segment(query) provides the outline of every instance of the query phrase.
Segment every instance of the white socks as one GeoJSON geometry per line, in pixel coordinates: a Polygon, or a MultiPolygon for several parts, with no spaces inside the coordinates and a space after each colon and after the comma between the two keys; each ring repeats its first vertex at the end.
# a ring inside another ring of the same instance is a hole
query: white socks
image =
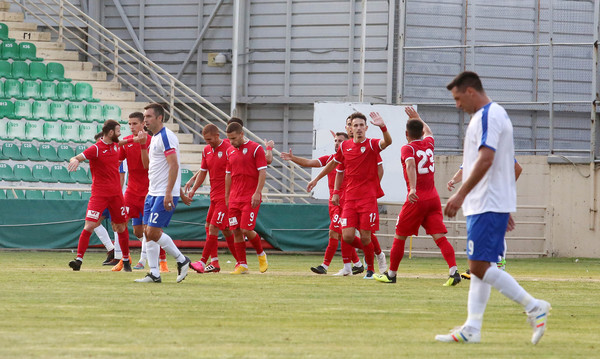
{"type": "Polygon", "coordinates": [[[147,258],[147,246],[145,234],[143,234],[142,238],[139,238],[137,239],[141,241],[141,251],[140,258],[139,262],[144,264],[147,258]]]}
{"type": "Polygon", "coordinates": [[[449,275],[453,275],[457,270],[457,266],[453,266],[449,268],[449,275]]]}
{"type": "Polygon", "coordinates": [[[397,275],[397,271],[388,270],[388,277],[395,277],[397,275]]]}
{"type": "Polygon", "coordinates": [[[114,235],[114,245],[115,249],[114,258],[117,259],[122,259],[123,257],[122,252],[118,238],[118,234],[115,230],[114,235]]]}
{"type": "Polygon", "coordinates": [[[185,257],[179,250],[174,243],[170,236],[163,232],[160,238],[157,242],[165,251],[167,253],[175,258],[178,263],[181,263],[185,261],[185,257]]]}
{"type": "Polygon", "coordinates": [[[105,247],[107,251],[111,251],[115,248],[112,242],[106,229],[101,225],[100,225],[94,229],[95,234],[97,235],[102,243],[105,247]]]}
{"type": "Polygon", "coordinates": [[[328,265],[327,265],[323,263],[323,264],[320,265],[327,270],[328,269],[328,265]]]}
{"type": "Polygon", "coordinates": [[[499,270],[493,263],[485,273],[483,281],[491,285],[508,298],[522,305],[528,312],[536,306],[537,302],[532,296],[523,289],[511,275],[506,272],[499,270]]]}
{"type": "Polygon", "coordinates": [[[483,281],[474,275],[471,275],[470,287],[468,297],[468,316],[464,326],[469,327],[477,331],[481,331],[483,317],[491,291],[491,285],[483,281]]]}
{"type": "Polygon", "coordinates": [[[352,263],[344,263],[344,271],[347,272],[352,273],[352,263]]]}
{"type": "Polygon", "coordinates": [[[147,260],[150,271],[151,274],[156,277],[160,277],[159,264],[159,258],[160,246],[154,241],[147,241],[146,246],[147,260]]]}

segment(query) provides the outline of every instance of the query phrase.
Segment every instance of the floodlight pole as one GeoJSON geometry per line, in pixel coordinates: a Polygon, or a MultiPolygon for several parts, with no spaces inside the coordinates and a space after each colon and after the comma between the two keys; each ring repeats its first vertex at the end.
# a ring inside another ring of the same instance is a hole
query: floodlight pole
{"type": "Polygon", "coordinates": [[[361,31],[362,29],[361,38],[360,66],[359,98],[359,102],[363,102],[364,98],[365,74],[365,62],[366,40],[366,33],[367,11],[367,0],[362,0],[362,16],[361,31]]]}

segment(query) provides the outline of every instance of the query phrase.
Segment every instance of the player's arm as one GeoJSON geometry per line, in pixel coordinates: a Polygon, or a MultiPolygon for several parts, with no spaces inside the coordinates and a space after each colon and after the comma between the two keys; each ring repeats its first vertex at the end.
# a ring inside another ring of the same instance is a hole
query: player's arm
{"type": "Polygon", "coordinates": [[[187,196],[184,191],[183,188],[180,188],[180,198],[185,205],[190,206],[192,201],[193,201],[192,196],[187,196]]]}
{"type": "Polygon", "coordinates": [[[333,194],[331,200],[332,204],[336,206],[339,206],[339,195],[342,183],[343,183],[344,176],[344,172],[339,170],[336,174],[334,185],[334,189],[333,194]]]}
{"type": "Polygon", "coordinates": [[[192,181],[192,179],[194,179],[193,186],[189,192],[189,197],[193,197],[198,188],[202,185],[205,180],[208,171],[200,169],[192,178],[188,182],[192,181]]]}
{"type": "Polygon", "coordinates": [[[410,120],[411,119],[415,119],[420,120],[423,124],[423,137],[433,136],[431,129],[422,119],[418,113],[413,107],[409,106],[405,108],[406,115],[407,114],[410,120]]]}
{"type": "Polygon", "coordinates": [[[264,141],[266,145],[265,157],[267,162],[267,165],[270,165],[272,163],[273,159],[273,153],[274,141],[272,140],[268,140],[268,142],[265,138],[264,141]]]}
{"type": "Polygon", "coordinates": [[[405,164],[406,162],[406,169],[409,185],[409,191],[408,198],[409,202],[414,203],[419,199],[416,192],[417,180],[417,176],[415,159],[411,157],[406,159],[405,164]]]}
{"type": "Polygon", "coordinates": [[[462,180],[462,166],[455,174],[452,178],[447,184],[447,187],[448,191],[452,191],[454,189],[454,185],[461,182],[462,180]]]}
{"type": "Polygon", "coordinates": [[[266,169],[261,169],[258,173],[258,182],[257,187],[254,194],[253,195],[251,200],[251,204],[252,208],[256,208],[261,202],[262,191],[266,181],[266,169]]]}
{"type": "Polygon", "coordinates": [[[379,163],[377,168],[379,181],[381,182],[382,178],[384,174],[384,171],[383,166],[384,165],[380,164],[379,163]]]}
{"type": "Polygon", "coordinates": [[[380,114],[376,112],[372,112],[371,111],[370,116],[372,119],[371,123],[376,126],[380,127],[381,130],[383,135],[383,139],[379,141],[379,145],[381,149],[382,150],[383,150],[392,143],[392,138],[380,114]]]}
{"type": "Polygon", "coordinates": [[[225,202],[226,206],[228,206],[230,193],[231,183],[232,181],[231,174],[230,172],[226,172],[225,179],[225,202]]]}
{"type": "Polygon", "coordinates": [[[70,171],[72,172],[76,170],[80,163],[81,162],[85,161],[85,159],[86,159],[82,153],[79,154],[71,158],[68,165],[68,171],[70,171]]]}
{"type": "Polygon", "coordinates": [[[303,167],[322,167],[322,165],[320,161],[316,159],[309,159],[293,155],[291,148],[290,148],[288,153],[283,152],[281,153],[281,157],[282,159],[287,161],[291,161],[303,167]]]}
{"type": "Polygon", "coordinates": [[[311,192],[314,188],[320,179],[321,179],[330,173],[338,164],[335,160],[333,160],[329,162],[317,176],[316,178],[309,182],[307,188],[307,192],[311,192]]]}
{"type": "Polygon", "coordinates": [[[519,178],[523,170],[522,166],[516,161],[516,158],[514,163],[515,175],[515,180],[516,182],[519,178]]]}
{"type": "Polygon", "coordinates": [[[444,212],[448,217],[454,217],[461,206],[466,196],[482,179],[492,165],[495,155],[495,151],[487,146],[481,146],[478,152],[478,156],[473,166],[473,168],[468,178],[464,180],[462,186],[458,189],[457,193],[450,197],[446,205],[444,212]]]}
{"type": "Polygon", "coordinates": [[[179,170],[179,166],[177,160],[177,152],[172,152],[165,157],[169,166],[168,179],[166,188],[166,192],[164,198],[164,208],[169,211],[173,209],[174,205],[172,195],[172,191],[174,187],[178,174],[179,170]]]}
{"type": "Polygon", "coordinates": [[[147,134],[145,131],[141,131],[138,133],[137,140],[141,146],[141,159],[144,169],[148,169],[149,163],[148,147],[147,140],[147,134]]]}

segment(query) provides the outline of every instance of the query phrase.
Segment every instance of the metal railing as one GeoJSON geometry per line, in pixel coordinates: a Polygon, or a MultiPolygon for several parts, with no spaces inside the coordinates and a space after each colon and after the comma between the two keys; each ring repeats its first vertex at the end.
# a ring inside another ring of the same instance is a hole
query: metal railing
{"type": "MultiPolygon", "coordinates": [[[[169,104],[169,120],[177,123],[187,132],[202,138],[201,130],[206,124],[213,123],[225,126],[231,117],[214,105],[124,41],[66,0],[13,0],[12,2],[20,7],[24,13],[37,20],[57,36],[59,42],[66,42],[88,57],[88,61],[92,63],[99,69],[113,75],[112,80],[120,82],[136,93],[137,97],[149,102],[160,102],[169,104]],[[78,25],[72,18],[77,18],[78,25]]],[[[269,196],[281,197],[290,202],[298,199],[306,203],[310,195],[304,191],[312,175],[296,164],[284,162],[278,158],[281,153],[273,148],[274,157],[267,173],[267,182],[265,186],[269,191],[269,196]]],[[[261,138],[245,128],[244,132],[246,137],[262,145],[267,145],[261,138]]],[[[220,128],[221,134],[226,133],[220,128]]]]}

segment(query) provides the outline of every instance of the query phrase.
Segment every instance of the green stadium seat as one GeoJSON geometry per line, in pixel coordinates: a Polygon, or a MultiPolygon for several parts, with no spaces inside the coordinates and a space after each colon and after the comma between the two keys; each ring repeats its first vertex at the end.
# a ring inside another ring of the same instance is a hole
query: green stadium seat
{"type": "Polygon", "coordinates": [[[121,122],[121,109],[120,107],[116,105],[107,104],[103,106],[103,117],[105,121],[111,119],[121,122]]]}
{"type": "Polygon", "coordinates": [[[19,148],[16,144],[8,142],[7,142],[2,145],[2,152],[4,156],[10,159],[18,161],[24,160],[23,156],[22,156],[19,148]]]}
{"type": "Polygon", "coordinates": [[[62,102],[52,102],[50,106],[50,112],[51,118],[52,120],[56,120],[69,121],[68,116],[68,106],[66,103],[62,102]]]}
{"type": "Polygon", "coordinates": [[[92,182],[89,178],[85,169],[84,169],[80,167],[75,171],[70,173],[72,179],[81,184],[91,184],[92,182]]]}
{"type": "Polygon", "coordinates": [[[63,199],[66,200],[80,200],[81,198],[81,193],[80,195],[79,191],[63,191],[63,199]]]}
{"type": "Polygon", "coordinates": [[[16,179],[21,181],[30,182],[36,182],[37,180],[33,177],[31,169],[27,165],[23,164],[17,164],[13,167],[13,171],[16,179]]]}
{"type": "Polygon", "coordinates": [[[30,76],[30,71],[29,64],[24,61],[14,61],[12,64],[12,74],[11,78],[14,79],[28,79],[30,76]]]}
{"type": "Polygon", "coordinates": [[[51,141],[55,141],[62,142],[62,128],[61,124],[54,122],[45,122],[43,126],[43,133],[44,135],[43,140],[46,142],[51,141]]]}
{"type": "Polygon", "coordinates": [[[79,124],[71,123],[63,123],[62,126],[62,140],[66,142],[72,141],[73,142],[82,142],[80,141],[79,130],[79,124]]]}
{"type": "Polygon", "coordinates": [[[5,199],[7,199],[6,192],[5,190],[0,190],[0,200],[5,199]]]}
{"type": "Polygon", "coordinates": [[[23,60],[37,61],[41,61],[44,59],[37,57],[37,51],[36,47],[33,43],[27,42],[20,42],[19,45],[19,58],[23,60]]]}
{"type": "Polygon", "coordinates": [[[59,157],[60,161],[64,161],[69,162],[70,159],[76,155],[75,151],[74,150],[71,146],[67,145],[59,145],[57,149],[57,156],[59,157]]]}
{"type": "Polygon", "coordinates": [[[0,46],[2,53],[2,59],[8,59],[19,60],[19,45],[14,42],[2,42],[1,46],[0,46]]]}
{"type": "Polygon", "coordinates": [[[22,98],[25,99],[41,99],[40,85],[37,81],[33,80],[25,80],[22,84],[22,98]]]}
{"type": "Polygon", "coordinates": [[[4,99],[0,100],[0,118],[10,118],[10,119],[14,118],[14,104],[8,99],[4,99]]]}
{"type": "Polygon", "coordinates": [[[51,175],[55,182],[68,183],[75,183],[75,182],[71,177],[68,172],[67,168],[61,165],[54,165],[51,169],[51,175]]]}
{"type": "Polygon", "coordinates": [[[45,101],[35,101],[32,105],[32,118],[36,120],[44,120],[46,121],[51,120],[50,111],[50,103],[49,103],[45,101]]]}
{"type": "Polygon", "coordinates": [[[193,174],[193,172],[188,169],[181,169],[181,178],[182,186],[183,186],[192,178],[193,174]]]}
{"type": "Polygon", "coordinates": [[[25,131],[25,122],[20,121],[16,120],[9,120],[7,126],[7,132],[9,137],[13,139],[26,140],[25,131]]]}
{"type": "Polygon", "coordinates": [[[93,96],[93,88],[89,83],[85,82],[78,82],[75,86],[75,96],[78,101],[97,102],[101,101],[98,99],[94,99],[93,96]]]}
{"type": "Polygon", "coordinates": [[[103,128],[103,121],[101,124],[100,122],[97,126],[97,131],[98,129],[97,133],[98,133],[102,132],[103,128]]]}
{"type": "Polygon", "coordinates": [[[81,193],[81,199],[85,200],[89,200],[91,197],[91,192],[87,191],[81,193]]]}
{"type": "Polygon", "coordinates": [[[54,181],[50,173],[50,170],[44,165],[41,164],[37,164],[33,166],[32,170],[32,174],[34,178],[38,181],[43,182],[54,182],[54,181]]]}
{"type": "Polygon", "coordinates": [[[23,190],[15,189],[11,189],[7,190],[7,198],[10,199],[25,199],[25,195],[23,190]]]}
{"type": "Polygon", "coordinates": [[[94,143],[95,142],[94,137],[97,133],[97,127],[95,124],[83,123],[84,124],[80,124],[79,128],[80,134],[79,132],[80,142],[90,142],[94,143]]]}
{"type": "Polygon", "coordinates": [[[88,122],[85,114],[86,106],[84,103],[78,102],[71,102],[68,106],[68,116],[70,121],[73,121],[88,122]]]}
{"type": "Polygon", "coordinates": [[[3,120],[0,120],[0,139],[5,140],[6,140],[10,139],[7,132],[7,121],[3,120]]]}
{"type": "Polygon", "coordinates": [[[12,78],[12,67],[11,63],[5,60],[0,60],[0,77],[3,78],[7,79],[8,78],[12,78]]]}
{"type": "Polygon", "coordinates": [[[62,195],[60,191],[52,190],[45,190],[44,193],[44,199],[49,200],[62,200],[62,195]]]}
{"type": "Polygon", "coordinates": [[[103,106],[99,104],[93,103],[88,103],[86,107],[86,115],[87,121],[91,122],[94,121],[102,122],[103,121],[103,117],[102,110],[103,106]]]}
{"type": "Polygon", "coordinates": [[[18,119],[31,119],[32,117],[32,104],[27,100],[18,100],[14,103],[15,113],[15,118],[18,119]]]}
{"type": "Polygon", "coordinates": [[[9,181],[16,181],[16,180],[14,176],[13,170],[11,166],[5,163],[0,163],[0,180],[9,181]]]}
{"type": "Polygon", "coordinates": [[[25,126],[25,136],[27,140],[31,140],[44,141],[44,137],[43,124],[41,121],[28,121],[25,126]]]}
{"type": "Polygon", "coordinates": [[[131,130],[129,126],[129,125],[122,124],[120,127],[121,133],[121,139],[132,134],[131,130]]]}
{"type": "Polygon", "coordinates": [[[39,152],[40,156],[43,160],[53,162],[57,162],[61,161],[61,158],[57,156],[57,151],[55,147],[48,144],[41,144],[39,148],[39,152]]]}
{"type": "Polygon", "coordinates": [[[75,146],[75,154],[79,154],[86,150],[89,146],[82,144],[75,146]]]}
{"type": "Polygon", "coordinates": [[[6,98],[16,98],[18,99],[22,97],[22,86],[19,80],[13,79],[7,79],[4,83],[4,90],[5,90],[4,94],[6,98]]]}
{"type": "Polygon", "coordinates": [[[47,80],[47,78],[46,65],[42,62],[33,62],[29,64],[29,78],[35,80],[47,80]]]}
{"type": "Polygon", "coordinates": [[[47,64],[47,75],[49,80],[56,80],[66,82],[70,82],[71,80],[64,77],[64,67],[61,63],[51,62],[47,64]]]}
{"type": "Polygon", "coordinates": [[[28,199],[44,199],[44,196],[42,191],[40,190],[26,190],[25,193],[25,198],[28,199]]]}
{"type": "MultiPolygon", "coordinates": [[[[30,143],[23,143],[21,147],[21,154],[24,159],[27,159],[33,161],[43,161],[43,158],[40,156],[39,151],[37,147],[30,143]]],[[[41,123],[40,125],[40,129],[42,127],[41,123]]]]}
{"type": "Polygon", "coordinates": [[[59,100],[64,100],[75,101],[75,88],[73,84],[69,82],[59,82],[57,86],[57,96],[59,100]]]}
{"type": "Polygon", "coordinates": [[[44,100],[50,99],[52,100],[56,100],[57,98],[57,84],[51,81],[43,81],[40,85],[40,98],[44,100]]]}
{"type": "Polygon", "coordinates": [[[0,40],[5,41],[10,41],[14,42],[15,40],[14,38],[10,38],[8,37],[9,31],[9,29],[7,25],[3,23],[0,23],[0,40]]]}

